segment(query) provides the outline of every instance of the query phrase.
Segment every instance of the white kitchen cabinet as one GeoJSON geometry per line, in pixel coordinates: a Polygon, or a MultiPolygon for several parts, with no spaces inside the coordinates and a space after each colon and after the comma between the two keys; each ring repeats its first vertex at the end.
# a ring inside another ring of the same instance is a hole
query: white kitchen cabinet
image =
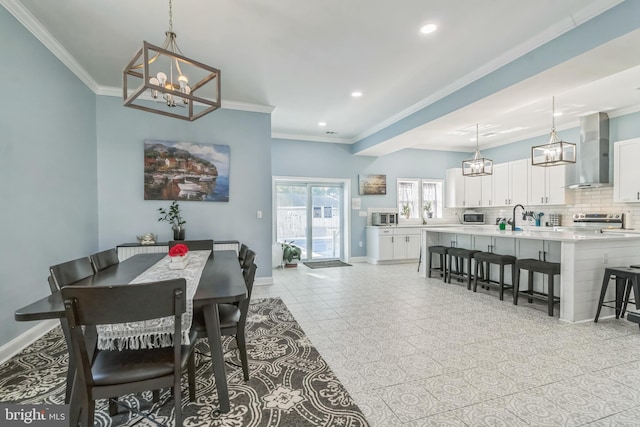
{"type": "Polygon", "coordinates": [[[565,188],[566,182],[565,173],[566,165],[548,167],[532,166],[529,158],[528,163],[528,205],[550,205],[571,204],[574,200],[574,191],[565,188]]]}
{"type": "Polygon", "coordinates": [[[613,197],[615,202],[640,202],[640,167],[638,167],[638,161],[640,158],[640,138],[636,138],[630,140],[618,141],[614,143],[614,195],[613,197]]]}
{"type": "Polygon", "coordinates": [[[494,205],[493,192],[493,175],[486,175],[481,177],[480,176],[481,186],[481,206],[486,207],[490,207],[494,205]]]}
{"type": "Polygon", "coordinates": [[[470,177],[466,176],[468,177],[464,177],[464,201],[463,203],[464,207],[478,207],[482,206],[482,176],[478,177],[470,177]]]}
{"type": "Polygon", "coordinates": [[[519,203],[523,204],[527,202],[528,186],[528,176],[527,167],[528,159],[513,161],[494,165],[493,174],[494,206],[512,206],[519,203]]]}
{"type": "Polygon", "coordinates": [[[464,207],[464,202],[465,194],[464,185],[465,183],[461,168],[446,169],[445,187],[446,201],[446,208],[455,208],[464,207]]]}
{"type": "Polygon", "coordinates": [[[406,262],[418,260],[420,252],[420,228],[390,227],[381,227],[369,226],[366,231],[367,237],[367,256],[368,262],[375,264],[382,262],[406,262]]]}

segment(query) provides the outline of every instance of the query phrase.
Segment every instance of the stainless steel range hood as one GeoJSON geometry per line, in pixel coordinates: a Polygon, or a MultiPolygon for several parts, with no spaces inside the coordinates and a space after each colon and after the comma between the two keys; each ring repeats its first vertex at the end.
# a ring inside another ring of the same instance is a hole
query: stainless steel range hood
{"type": "Polygon", "coordinates": [[[609,172],[609,120],[606,113],[597,113],[580,118],[580,141],[577,145],[576,150],[576,164],[567,166],[566,171],[566,182],[569,182],[568,188],[596,188],[610,185],[609,172]]]}

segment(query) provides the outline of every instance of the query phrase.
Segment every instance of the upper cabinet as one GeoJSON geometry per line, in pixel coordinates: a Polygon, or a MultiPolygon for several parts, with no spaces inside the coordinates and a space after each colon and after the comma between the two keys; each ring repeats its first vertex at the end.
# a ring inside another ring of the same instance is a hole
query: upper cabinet
{"type": "Polygon", "coordinates": [[[451,208],[464,207],[464,200],[465,194],[464,179],[461,168],[446,169],[445,194],[446,192],[446,207],[451,208]]]}
{"type": "Polygon", "coordinates": [[[528,193],[528,185],[527,169],[528,159],[513,161],[494,165],[493,170],[493,192],[494,202],[493,206],[512,206],[519,203],[524,203],[528,201],[527,195],[528,193]]]}
{"type": "Polygon", "coordinates": [[[638,166],[638,159],[640,159],[640,138],[633,139],[615,142],[614,147],[614,202],[640,202],[640,169],[638,166]]]}
{"type": "Polygon", "coordinates": [[[478,207],[482,206],[482,188],[481,184],[482,180],[481,177],[464,177],[464,207],[478,207]]]}
{"type": "Polygon", "coordinates": [[[481,206],[486,207],[490,207],[494,205],[493,175],[485,175],[480,178],[481,184],[481,189],[482,201],[481,206]]]}
{"type": "Polygon", "coordinates": [[[565,187],[566,183],[565,173],[566,165],[548,167],[532,166],[529,158],[528,163],[528,205],[557,205],[569,203],[573,203],[573,192],[565,187]]]}

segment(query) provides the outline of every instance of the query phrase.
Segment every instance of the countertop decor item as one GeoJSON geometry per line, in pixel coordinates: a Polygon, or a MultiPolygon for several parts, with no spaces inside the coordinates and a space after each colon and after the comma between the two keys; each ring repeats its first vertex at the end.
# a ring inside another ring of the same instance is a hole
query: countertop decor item
{"type": "Polygon", "coordinates": [[[193,121],[221,107],[220,85],[220,70],[191,59],[184,56],[176,42],[176,35],[173,31],[173,22],[172,1],[169,0],[169,26],[163,46],[159,47],[143,41],[143,46],[126,66],[123,72],[123,97],[125,106],[184,120],[193,121]],[[149,97],[159,102],[142,102],[149,97]],[[204,107],[195,109],[195,102],[204,107]]]}
{"type": "Polygon", "coordinates": [[[169,267],[171,269],[183,269],[188,265],[189,259],[188,253],[189,251],[188,247],[184,244],[177,244],[169,249],[169,256],[170,260],[169,267]]]}
{"type": "Polygon", "coordinates": [[[138,241],[141,245],[155,245],[155,244],[157,240],[157,236],[151,233],[147,233],[141,236],[136,236],[138,241]]]}
{"type": "Polygon", "coordinates": [[[173,240],[185,240],[185,228],[183,227],[186,222],[181,215],[179,204],[174,200],[167,211],[165,208],[158,208],[159,213],[163,216],[158,218],[158,221],[164,221],[168,222],[172,225],[172,229],[174,233],[174,237],[173,240]]]}

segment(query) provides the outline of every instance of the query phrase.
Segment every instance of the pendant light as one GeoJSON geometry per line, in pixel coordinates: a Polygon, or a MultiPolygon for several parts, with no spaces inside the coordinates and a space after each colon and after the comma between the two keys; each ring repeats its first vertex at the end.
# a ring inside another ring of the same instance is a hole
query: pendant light
{"type": "Polygon", "coordinates": [[[172,0],[169,0],[169,29],[165,34],[165,41],[161,48],[143,40],[143,46],[124,69],[123,76],[123,92],[124,106],[185,120],[192,121],[220,108],[220,70],[184,56],[176,42],[176,34],[173,30],[172,0]],[[195,104],[202,108],[195,109],[195,104]]]}
{"type": "Polygon", "coordinates": [[[552,96],[552,128],[550,138],[547,144],[532,147],[531,156],[532,165],[546,167],[576,163],[576,144],[571,143],[561,140],[557,134],[555,128],[555,100],[552,96]]]}
{"type": "Polygon", "coordinates": [[[478,124],[476,124],[476,149],[473,158],[462,162],[462,172],[463,176],[470,176],[472,177],[477,176],[492,175],[493,171],[493,162],[489,159],[483,158],[479,151],[478,144],[479,144],[478,129],[478,124]]]}

